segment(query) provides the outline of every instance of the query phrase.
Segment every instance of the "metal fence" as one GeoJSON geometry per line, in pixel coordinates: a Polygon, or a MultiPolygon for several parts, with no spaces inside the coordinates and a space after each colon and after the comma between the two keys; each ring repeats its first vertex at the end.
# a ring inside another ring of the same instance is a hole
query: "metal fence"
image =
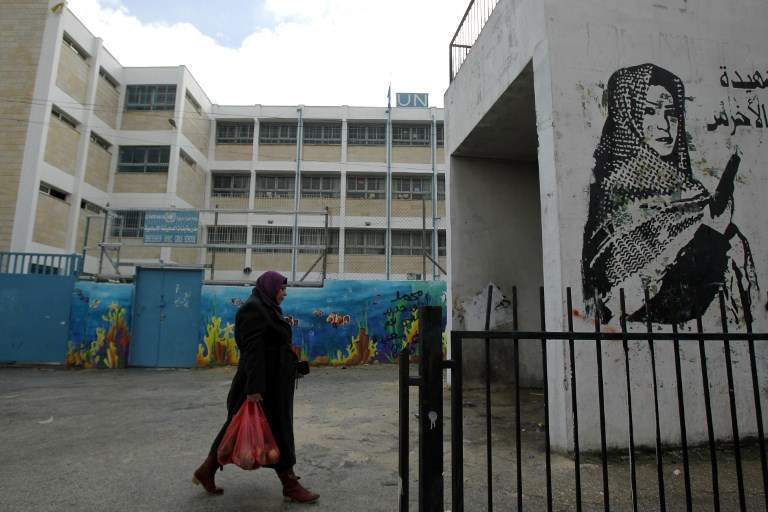
{"type": "MultiPolygon", "coordinates": [[[[463,369],[463,350],[478,342],[483,353],[485,370],[483,388],[485,433],[484,454],[473,453],[473,459],[486,458],[484,489],[474,493],[469,510],[493,510],[502,496],[515,502],[515,510],[716,510],[765,510],[768,506],[768,473],[761,401],[761,382],[765,383],[765,366],[757,365],[756,344],[768,342],[768,333],[755,333],[748,317],[745,332],[729,332],[724,295],[719,293],[720,327],[716,332],[704,332],[702,318],[695,319],[695,327],[682,333],[674,324],[669,332],[657,332],[648,321],[643,332],[634,332],[627,327],[624,292],[620,294],[621,313],[619,330],[604,329],[596,319],[593,332],[575,332],[571,292],[567,289],[568,331],[546,331],[543,288],[540,292],[540,331],[518,331],[517,289],[512,291],[513,332],[451,331],[451,360],[440,361],[439,340],[428,320],[435,315],[423,314],[422,358],[419,377],[409,377],[406,357],[401,357],[400,403],[401,419],[400,471],[403,484],[399,510],[408,510],[407,414],[409,386],[419,386],[420,402],[431,401],[425,408],[420,406],[420,444],[433,446],[432,452],[420,451],[419,488],[420,511],[443,511],[442,476],[442,441],[435,444],[434,435],[442,436],[442,368],[451,370],[451,511],[465,511],[465,416],[463,369]],[[514,445],[508,458],[514,458],[514,469],[499,477],[500,467],[494,465],[493,421],[500,421],[492,406],[491,370],[492,346],[501,339],[513,341],[514,402],[513,423],[514,445]],[[570,463],[551,447],[551,396],[547,360],[551,349],[565,355],[569,370],[563,375],[564,397],[570,411],[572,455],[570,463]],[[539,434],[524,431],[522,414],[519,358],[521,343],[538,345],[542,355],[543,386],[540,405],[528,409],[540,428],[539,434]],[[614,422],[624,422],[628,433],[623,458],[606,444],[606,394],[626,393],[626,399],[609,411],[614,422]],[[597,385],[595,433],[580,425],[579,411],[594,406],[578,399],[577,382],[583,387],[585,380],[597,385]],[[700,389],[683,384],[682,359],[682,344],[698,355],[700,389]],[[652,456],[636,446],[639,420],[652,415],[655,430],[652,456]],[[706,433],[702,447],[689,444],[688,433],[703,427],[690,409],[695,397],[703,397],[706,433]],[[664,390],[659,356],[662,349],[671,349],[674,371],[673,384],[664,390]],[[662,434],[661,416],[676,411],[679,442],[670,443],[662,434]],[[650,355],[650,375],[639,375],[633,357],[631,346],[644,348],[650,355]],[[729,415],[729,431],[716,436],[713,414],[729,415]],[[600,439],[597,453],[582,448],[583,434],[600,439]],[[716,370],[715,351],[721,351],[725,368],[724,382],[719,382],[716,370]],[[653,399],[648,404],[633,402],[643,382],[652,388],[644,392],[653,399]],[[713,412],[712,390],[723,389],[726,403],[713,412]],[[607,357],[608,344],[620,344],[623,357],[607,357]],[[589,478],[596,486],[585,484],[587,462],[600,470],[598,479],[592,470],[589,478]],[[745,355],[749,370],[740,374],[735,355],[745,355]],[[584,347],[594,347],[594,367],[579,350],[584,347]],[[744,441],[744,429],[755,429],[756,441],[744,441]],[[675,398],[660,406],[661,390],[675,398]],[[527,462],[534,450],[542,451],[534,465],[527,462]],[[605,373],[620,377],[607,387],[605,373]],[[425,417],[431,410],[440,412],[439,417],[425,417]],[[494,490],[500,479],[510,484],[494,490]],[[670,475],[670,458],[678,468],[670,475]],[[552,457],[560,460],[553,471],[552,457]],[[592,501],[584,501],[588,490],[592,501]]],[[[486,328],[490,318],[491,296],[489,292],[486,328]]],[[[508,501],[502,504],[504,510],[513,509],[508,501]]]]}
{"type": "Polygon", "coordinates": [[[449,45],[449,81],[452,82],[461,67],[469,54],[480,33],[493,12],[499,0],[471,0],[457,29],[449,45]]]}
{"type": "Polygon", "coordinates": [[[72,276],[76,276],[82,271],[82,258],[78,255],[39,253],[0,252],[0,273],[5,274],[28,275],[42,275],[68,277],[72,276]]]}

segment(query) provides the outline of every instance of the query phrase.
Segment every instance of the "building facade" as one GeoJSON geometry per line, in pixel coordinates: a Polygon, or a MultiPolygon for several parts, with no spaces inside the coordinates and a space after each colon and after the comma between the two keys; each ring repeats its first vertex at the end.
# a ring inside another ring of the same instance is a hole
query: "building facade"
{"type": "Polygon", "coordinates": [[[445,194],[442,109],[333,106],[214,105],[186,67],[130,68],[122,66],[66,7],[56,7],[56,2],[39,1],[2,6],[2,23],[10,34],[19,30],[18,47],[3,49],[0,60],[0,124],[4,135],[1,174],[5,182],[0,210],[0,251],[86,254],[86,272],[131,273],[131,266],[140,263],[206,264],[215,270],[215,279],[237,281],[269,268],[291,273],[297,278],[309,271],[327,246],[326,271],[330,278],[440,278],[442,271],[421,253],[424,246],[445,269],[445,194]],[[198,210],[200,228],[194,245],[144,243],[145,212],[198,210]]]}

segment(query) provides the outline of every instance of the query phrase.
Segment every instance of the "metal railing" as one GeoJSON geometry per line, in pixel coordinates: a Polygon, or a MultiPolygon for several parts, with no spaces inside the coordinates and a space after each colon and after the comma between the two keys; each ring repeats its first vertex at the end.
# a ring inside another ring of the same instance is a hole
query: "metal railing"
{"type": "MultiPolygon", "coordinates": [[[[471,461],[486,461],[484,486],[473,490],[470,509],[492,511],[502,497],[514,496],[515,510],[710,510],[764,510],[768,508],[768,469],[762,407],[765,365],[756,358],[756,343],[768,343],[768,333],[756,333],[747,317],[744,332],[730,332],[723,291],[712,304],[720,311],[717,330],[705,332],[700,316],[685,331],[674,325],[666,332],[655,331],[649,320],[638,330],[628,329],[624,293],[620,291],[620,328],[604,327],[597,319],[591,332],[575,331],[571,290],[567,288],[568,330],[563,332],[545,330],[544,290],[539,291],[540,331],[519,330],[517,290],[512,293],[513,330],[509,332],[489,331],[492,288],[489,292],[485,331],[451,331],[451,360],[440,360],[439,316],[423,311],[420,374],[410,378],[406,351],[401,355],[400,392],[400,438],[401,511],[408,511],[408,387],[420,387],[420,443],[434,443],[435,454],[420,447],[419,510],[443,511],[442,472],[443,443],[433,438],[442,435],[442,371],[435,372],[435,366],[451,370],[450,420],[451,426],[451,511],[465,511],[465,450],[471,449],[471,461]],[[485,401],[483,413],[469,417],[479,438],[483,422],[485,442],[465,438],[463,349],[478,342],[485,376],[483,390],[475,399],[485,401]],[[503,340],[512,341],[514,392],[511,418],[500,418],[500,411],[492,407],[491,372],[491,346],[503,340]],[[520,351],[525,347],[541,354],[543,378],[541,397],[521,408],[520,351]],[[573,450],[570,464],[563,453],[553,452],[550,442],[551,397],[559,395],[556,424],[570,429],[573,450]],[[559,390],[550,389],[547,371],[560,369],[548,365],[548,350],[563,354],[566,365],[559,390]],[[515,463],[493,464],[499,448],[494,446],[493,426],[505,432],[502,455],[515,463]],[[626,442],[613,437],[611,446],[606,440],[608,430],[623,424],[626,442]],[[647,455],[636,441],[642,437],[654,450],[647,455]],[[627,395],[608,404],[605,396],[627,395]],[[432,410],[440,416],[424,417],[432,410]],[[531,423],[541,429],[531,433],[531,423]],[[598,393],[590,395],[596,383],[598,393]]],[[[514,506],[505,500],[504,511],[514,506]]],[[[646,292],[646,317],[650,317],[646,292]]]]}
{"type": "Polygon", "coordinates": [[[493,12],[499,0],[471,0],[457,29],[449,45],[449,81],[452,82],[471,50],[480,33],[493,12]]]}
{"type": "Polygon", "coordinates": [[[57,276],[64,277],[76,276],[82,271],[82,259],[79,255],[71,254],[27,253],[17,252],[0,252],[0,274],[24,274],[57,276]]]}

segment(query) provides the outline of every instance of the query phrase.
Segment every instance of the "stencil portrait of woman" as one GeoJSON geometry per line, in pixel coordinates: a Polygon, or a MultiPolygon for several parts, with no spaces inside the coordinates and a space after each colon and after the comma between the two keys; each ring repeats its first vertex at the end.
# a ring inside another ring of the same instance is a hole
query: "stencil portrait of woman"
{"type": "Polygon", "coordinates": [[[589,195],[589,212],[584,232],[582,261],[583,291],[588,312],[599,314],[602,321],[607,322],[619,313],[619,288],[626,290],[628,321],[644,321],[649,317],[655,323],[683,323],[703,315],[717,300],[718,290],[724,289],[730,321],[752,322],[751,309],[757,298],[758,286],[753,260],[747,239],[732,221],[734,182],[740,163],[738,151],[731,156],[715,191],[711,193],[697,180],[692,171],[685,126],[685,94],[683,82],[672,73],[651,63],[617,70],[611,77],[607,87],[608,114],[599,143],[594,154],[595,163],[589,195]],[[646,288],[649,298],[647,305],[644,297],[646,288]]]}

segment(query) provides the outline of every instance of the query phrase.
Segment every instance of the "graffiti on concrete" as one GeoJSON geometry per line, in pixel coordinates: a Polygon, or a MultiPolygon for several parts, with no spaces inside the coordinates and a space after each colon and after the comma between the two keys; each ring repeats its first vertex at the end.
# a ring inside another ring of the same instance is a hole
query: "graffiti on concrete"
{"type": "Polygon", "coordinates": [[[751,308],[757,298],[758,286],[753,258],[746,238],[732,221],[734,185],[741,159],[737,149],[731,156],[714,192],[708,191],[696,177],[689,155],[689,144],[685,124],[685,92],[683,82],[674,74],[652,63],[617,70],[611,77],[607,87],[608,116],[598,145],[594,153],[595,163],[589,194],[589,212],[584,231],[582,262],[584,297],[588,311],[597,315],[606,323],[619,312],[619,289],[624,289],[628,298],[628,320],[669,324],[685,322],[704,315],[722,288],[725,293],[731,320],[751,322],[751,308]],[[648,301],[644,300],[644,290],[648,291],[648,301]]]}
{"type": "Polygon", "coordinates": [[[721,66],[722,73],[720,77],[720,86],[729,89],[728,97],[720,102],[718,110],[714,113],[713,122],[707,124],[707,130],[714,133],[720,126],[730,130],[730,134],[734,136],[739,127],[762,129],[768,129],[768,111],[764,102],[757,93],[759,89],[768,88],[768,78],[764,78],[758,70],[753,73],[745,73],[746,78],[742,78],[740,71],[734,71],[732,79],[726,66],[721,66]],[[740,97],[734,94],[732,90],[743,90],[745,94],[740,97]]]}

